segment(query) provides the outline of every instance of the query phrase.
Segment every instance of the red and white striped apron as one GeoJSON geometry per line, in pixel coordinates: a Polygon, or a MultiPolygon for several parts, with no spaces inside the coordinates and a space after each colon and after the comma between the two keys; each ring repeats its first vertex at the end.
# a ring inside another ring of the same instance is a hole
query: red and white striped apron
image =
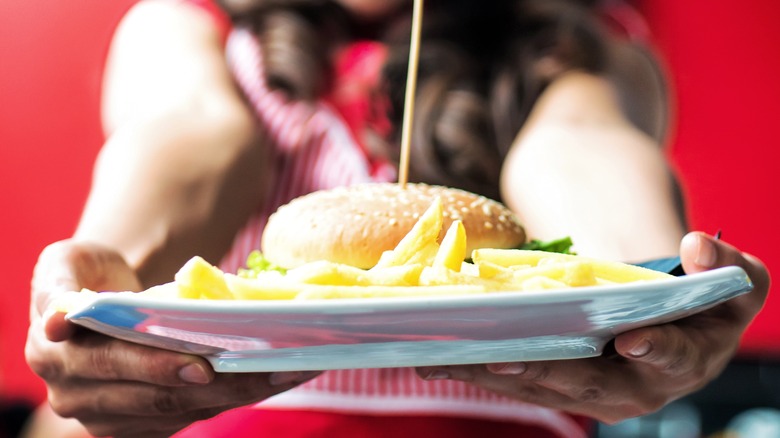
{"type": "MultiPolygon", "coordinates": [[[[280,206],[301,195],[317,190],[370,181],[393,181],[396,177],[395,168],[387,162],[370,162],[348,126],[335,108],[323,100],[313,104],[289,100],[283,92],[269,89],[263,78],[263,64],[259,44],[255,36],[246,29],[236,28],[230,33],[226,47],[228,60],[235,77],[265,130],[267,143],[272,148],[271,157],[276,173],[273,183],[269,187],[269,199],[236,237],[234,245],[221,264],[223,271],[234,272],[242,266],[251,250],[259,248],[262,232],[268,216],[280,206]]],[[[553,436],[574,438],[586,436],[581,424],[571,416],[558,411],[512,400],[462,382],[446,380],[423,381],[409,368],[331,370],[300,387],[269,399],[253,408],[268,413],[288,411],[307,411],[375,415],[426,416],[482,419],[517,424],[516,436],[524,436],[524,424],[535,430],[550,430],[553,436]]],[[[492,436],[488,427],[483,433],[492,436]]]]}

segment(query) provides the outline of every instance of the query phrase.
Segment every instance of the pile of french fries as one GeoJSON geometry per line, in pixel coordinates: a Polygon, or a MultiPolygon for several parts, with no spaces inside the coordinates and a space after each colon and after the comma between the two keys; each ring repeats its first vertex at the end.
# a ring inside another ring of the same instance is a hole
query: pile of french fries
{"type": "Polygon", "coordinates": [[[258,273],[254,279],[223,272],[197,256],[185,264],[175,276],[176,292],[179,298],[221,300],[293,300],[441,296],[490,293],[504,291],[523,291],[568,288],[669,278],[667,274],[617,262],[599,260],[573,255],[514,249],[476,249],[470,256],[471,261],[466,261],[466,233],[461,221],[453,221],[440,244],[437,240],[443,225],[443,211],[441,199],[436,199],[415,225],[393,250],[385,252],[376,266],[368,270],[326,261],[319,261],[306,264],[283,273],[271,270],[258,273]]]}

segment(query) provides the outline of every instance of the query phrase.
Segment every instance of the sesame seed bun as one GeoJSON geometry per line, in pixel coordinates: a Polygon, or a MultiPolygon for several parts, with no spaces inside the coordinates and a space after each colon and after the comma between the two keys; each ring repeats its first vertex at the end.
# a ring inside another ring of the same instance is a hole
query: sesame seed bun
{"type": "Polygon", "coordinates": [[[262,253],[272,262],[287,268],[293,268],[312,261],[325,260],[367,269],[375,265],[383,252],[394,248],[438,196],[442,199],[444,223],[440,240],[453,220],[461,219],[466,230],[468,243],[467,254],[477,248],[514,248],[525,242],[525,233],[516,216],[502,204],[484,197],[458,189],[422,184],[407,184],[405,188],[395,183],[371,183],[314,192],[296,199],[278,209],[269,219],[262,238],[262,253]]]}

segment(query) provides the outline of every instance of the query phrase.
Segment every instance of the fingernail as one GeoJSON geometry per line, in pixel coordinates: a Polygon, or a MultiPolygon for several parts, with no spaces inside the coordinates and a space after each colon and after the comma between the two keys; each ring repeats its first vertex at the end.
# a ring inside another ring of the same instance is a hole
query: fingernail
{"type": "Polygon", "coordinates": [[[192,363],[181,368],[178,373],[179,378],[183,381],[188,383],[201,384],[206,384],[210,382],[210,378],[208,374],[202,365],[196,363],[192,363]]]}
{"type": "Polygon", "coordinates": [[[424,377],[425,380],[443,380],[448,379],[451,377],[450,373],[444,370],[438,369],[430,371],[428,374],[427,373],[424,377]]]}
{"type": "Polygon", "coordinates": [[[315,377],[322,373],[321,371],[287,371],[285,372],[275,372],[270,374],[269,379],[269,385],[275,386],[293,383],[302,383],[315,377]]]}
{"type": "Polygon", "coordinates": [[[707,238],[699,235],[697,245],[698,243],[695,260],[694,260],[697,265],[707,268],[713,267],[717,262],[717,249],[714,243],[707,238]]]}
{"type": "Polygon", "coordinates": [[[527,369],[527,364],[523,362],[512,362],[508,363],[504,363],[490,364],[489,369],[493,374],[510,375],[518,375],[524,373],[527,369]]]}
{"type": "Polygon", "coordinates": [[[641,340],[633,346],[628,350],[628,354],[634,357],[641,357],[647,355],[651,351],[652,347],[651,343],[646,340],[641,340]]]}

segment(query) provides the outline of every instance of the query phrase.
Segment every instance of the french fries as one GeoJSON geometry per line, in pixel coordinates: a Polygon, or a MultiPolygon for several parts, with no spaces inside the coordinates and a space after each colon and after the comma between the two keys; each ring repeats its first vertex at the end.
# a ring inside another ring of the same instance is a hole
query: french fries
{"type": "Polygon", "coordinates": [[[411,230],[398,244],[394,249],[383,254],[375,268],[382,268],[402,265],[408,263],[413,263],[427,260],[430,255],[434,254],[438,251],[439,247],[437,240],[442,227],[443,219],[443,208],[441,199],[438,196],[433,203],[419,219],[411,230]]]}
{"type": "Polygon", "coordinates": [[[671,277],[666,274],[626,264],[572,255],[532,250],[504,249],[476,249],[471,255],[471,262],[465,262],[467,237],[462,222],[454,220],[439,245],[438,241],[443,221],[442,201],[437,198],[412,229],[393,250],[387,251],[373,268],[366,270],[343,264],[321,261],[309,263],[283,273],[276,271],[261,271],[254,279],[224,273],[201,258],[194,257],[177,273],[175,280],[180,298],[205,299],[273,300],[294,300],[406,297],[479,294],[512,291],[546,290],[662,279],[671,277]]]}
{"type": "MultiPolygon", "coordinates": [[[[632,265],[568,254],[551,253],[542,251],[495,249],[478,249],[473,251],[472,256],[474,263],[481,267],[484,264],[492,268],[501,267],[510,268],[524,265],[530,269],[538,269],[542,275],[548,275],[543,273],[545,266],[552,266],[563,265],[567,263],[583,263],[588,265],[593,271],[595,277],[613,283],[622,283],[641,280],[654,280],[670,277],[664,273],[632,265]]],[[[598,283],[591,283],[578,285],[592,285],[598,283]]]]}
{"type": "Polygon", "coordinates": [[[281,277],[283,276],[274,274],[258,276],[259,278],[249,279],[230,274],[225,274],[226,283],[229,289],[233,294],[232,298],[242,300],[287,300],[294,299],[300,291],[302,286],[294,284],[281,277]]]}
{"type": "Polygon", "coordinates": [[[447,268],[460,273],[463,261],[466,257],[466,250],[467,246],[466,233],[462,221],[456,220],[451,225],[444,237],[442,243],[433,260],[433,266],[447,268]]]}
{"type": "Polygon", "coordinates": [[[182,298],[223,299],[231,299],[235,297],[226,284],[223,273],[217,267],[213,266],[200,257],[196,256],[189,260],[177,273],[174,278],[182,298]]]}
{"type": "Polygon", "coordinates": [[[325,286],[304,288],[294,299],[301,300],[359,298],[389,298],[431,296],[445,296],[460,295],[481,294],[486,292],[484,288],[477,285],[432,285],[428,286],[366,286],[362,287],[352,286],[325,286]]]}

